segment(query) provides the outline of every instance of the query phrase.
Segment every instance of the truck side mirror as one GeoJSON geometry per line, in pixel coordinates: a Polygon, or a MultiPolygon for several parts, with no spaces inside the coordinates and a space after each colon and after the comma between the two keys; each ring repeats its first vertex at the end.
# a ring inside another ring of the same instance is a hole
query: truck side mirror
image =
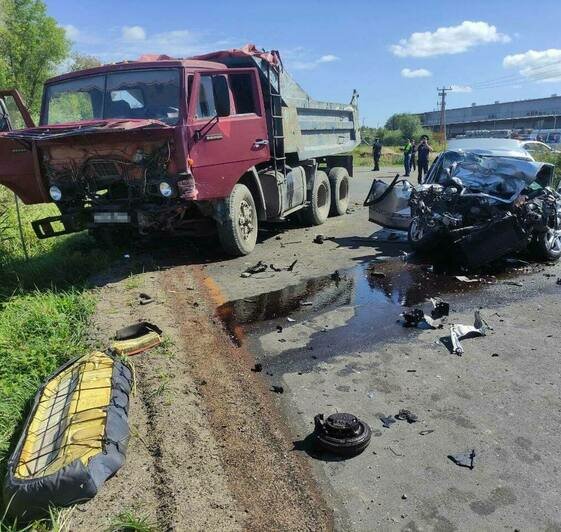
{"type": "Polygon", "coordinates": [[[230,98],[229,89],[226,77],[223,75],[212,76],[212,82],[216,114],[219,117],[225,117],[230,115],[230,98]]]}

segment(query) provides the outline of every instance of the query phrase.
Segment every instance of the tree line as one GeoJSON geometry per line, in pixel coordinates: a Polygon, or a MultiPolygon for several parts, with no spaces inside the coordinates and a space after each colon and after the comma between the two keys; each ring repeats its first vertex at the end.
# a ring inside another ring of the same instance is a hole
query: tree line
{"type": "Polygon", "coordinates": [[[48,15],[45,3],[41,0],[0,0],[0,88],[14,88],[18,89],[31,113],[36,119],[39,113],[43,84],[46,79],[66,71],[73,71],[100,65],[100,61],[95,57],[72,52],[72,43],[66,35],[65,31],[54,18],[48,15]]]}
{"type": "Polygon", "coordinates": [[[413,139],[418,141],[422,135],[427,135],[430,141],[434,134],[431,130],[426,129],[422,127],[420,119],[418,115],[407,113],[399,113],[391,115],[382,128],[374,128],[363,126],[361,129],[361,136],[362,140],[371,145],[375,138],[379,138],[386,146],[398,146],[403,144],[408,139],[413,139]]]}

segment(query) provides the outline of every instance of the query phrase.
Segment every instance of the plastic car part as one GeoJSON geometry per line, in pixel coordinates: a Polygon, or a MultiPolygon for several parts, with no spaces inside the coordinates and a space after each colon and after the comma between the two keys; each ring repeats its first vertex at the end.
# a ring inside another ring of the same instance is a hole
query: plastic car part
{"type": "Polygon", "coordinates": [[[118,330],[115,335],[115,339],[110,345],[111,350],[117,354],[128,356],[140,353],[144,351],[160,344],[162,331],[157,326],[146,321],[143,321],[118,330]]]}
{"type": "Polygon", "coordinates": [[[369,426],[352,414],[346,413],[336,413],[331,415],[324,421],[323,413],[315,416],[314,421],[315,426],[314,435],[317,443],[321,448],[325,450],[341,456],[350,457],[358,455],[369,445],[371,437],[371,430],[369,426]]]}

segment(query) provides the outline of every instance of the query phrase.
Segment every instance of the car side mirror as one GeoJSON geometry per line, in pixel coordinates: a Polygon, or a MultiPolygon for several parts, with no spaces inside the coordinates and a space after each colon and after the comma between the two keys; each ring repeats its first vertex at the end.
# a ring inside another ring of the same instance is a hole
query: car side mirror
{"type": "Polygon", "coordinates": [[[216,113],[217,117],[225,117],[230,115],[230,96],[229,89],[226,77],[223,75],[217,75],[212,77],[212,82],[216,113]]]}

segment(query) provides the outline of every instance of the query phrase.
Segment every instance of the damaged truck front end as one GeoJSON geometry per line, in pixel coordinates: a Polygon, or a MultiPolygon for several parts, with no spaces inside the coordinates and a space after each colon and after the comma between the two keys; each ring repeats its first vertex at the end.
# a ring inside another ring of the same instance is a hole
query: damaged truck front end
{"type": "Polygon", "coordinates": [[[40,239],[88,229],[101,232],[105,229],[127,226],[136,228],[140,233],[181,228],[197,194],[190,170],[182,127],[178,127],[183,103],[180,94],[182,76],[179,67],[130,71],[100,72],[79,77],[60,77],[45,87],[40,126],[0,132],[0,157],[4,162],[0,182],[13,190],[26,203],[55,202],[61,214],[35,221],[31,224],[40,239]]]}
{"type": "Polygon", "coordinates": [[[498,259],[510,253],[527,250],[538,260],[558,260],[561,256],[561,195],[551,187],[554,169],[552,165],[511,157],[494,156],[465,152],[447,152],[439,158],[454,162],[446,166],[435,163],[425,184],[414,186],[407,181],[396,179],[389,184],[379,181],[374,183],[366,203],[370,206],[370,220],[384,226],[408,231],[408,238],[413,250],[442,255],[472,269],[498,259]]]}

